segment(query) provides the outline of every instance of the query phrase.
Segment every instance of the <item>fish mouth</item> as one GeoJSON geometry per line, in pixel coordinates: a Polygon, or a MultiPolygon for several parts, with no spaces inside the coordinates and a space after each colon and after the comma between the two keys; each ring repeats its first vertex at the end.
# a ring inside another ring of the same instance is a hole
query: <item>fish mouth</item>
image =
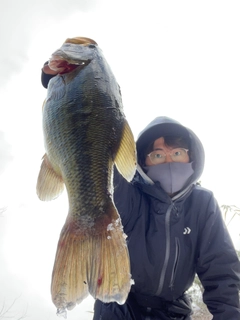
{"type": "Polygon", "coordinates": [[[94,54],[94,50],[96,46],[95,44],[82,45],[69,43],[64,43],[61,48],[57,50],[54,52],[49,60],[49,68],[59,73],[64,73],[72,71],[74,69],[79,66],[83,66],[83,67],[90,63],[92,59],[94,54]]]}
{"type": "Polygon", "coordinates": [[[57,50],[51,57],[49,60],[49,68],[61,74],[70,72],[80,66],[84,67],[92,61],[89,59],[82,59],[74,57],[75,56],[72,57],[68,54],[61,50],[57,50]]]}
{"type": "Polygon", "coordinates": [[[94,55],[94,49],[99,45],[95,41],[89,38],[83,37],[77,37],[73,38],[68,38],[63,44],[60,49],[59,49],[54,52],[49,60],[49,67],[53,70],[59,73],[68,72],[72,70],[74,65],[75,67],[80,66],[84,66],[88,64],[92,59],[94,55]]]}

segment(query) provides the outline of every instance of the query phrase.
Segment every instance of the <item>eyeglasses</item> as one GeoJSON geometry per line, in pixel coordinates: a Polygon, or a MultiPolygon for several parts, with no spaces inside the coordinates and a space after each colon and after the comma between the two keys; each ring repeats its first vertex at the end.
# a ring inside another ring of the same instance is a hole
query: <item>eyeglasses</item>
{"type": "Polygon", "coordinates": [[[172,161],[177,162],[185,162],[188,158],[188,149],[180,148],[174,148],[169,152],[167,153],[162,150],[155,150],[153,151],[147,155],[150,159],[151,162],[156,165],[156,164],[160,164],[164,163],[168,154],[171,156],[172,161]]]}

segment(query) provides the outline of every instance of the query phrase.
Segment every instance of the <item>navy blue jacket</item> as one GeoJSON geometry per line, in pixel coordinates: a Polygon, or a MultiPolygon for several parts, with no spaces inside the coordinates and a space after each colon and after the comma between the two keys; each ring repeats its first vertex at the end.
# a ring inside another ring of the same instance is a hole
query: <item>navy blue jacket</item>
{"type": "MultiPolygon", "coordinates": [[[[131,288],[130,299],[122,307],[115,303],[105,304],[101,302],[96,302],[94,319],[138,319],[171,319],[191,319],[189,315],[185,316],[179,312],[178,317],[173,311],[172,318],[169,311],[152,313],[148,316],[141,306],[145,301],[140,297],[159,297],[160,301],[165,301],[169,304],[182,297],[192,284],[196,273],[198,274],[204,288],[203,299],[212,315],[214,320],[240,320],[239,296],[240,280],[240,264],[216,200],[212,192],[203,188],[195,183],[203,171],[204,152],[199,140],[190,129],[185,128],[190,136],[195,173],[184,188],[174,197],[170,198],[161,187],[159,183],[149,183],[147,176],[140,169],[131,183],[126,182],[119,173],[115,172],[114,179],[114,200],[122,220],[127,239],[131,263],[131,273],[135,284],[131,288]],[[135,308],[132,304],[132,299],[134,295],[141,298],[138,304],[142,314],[134,317],[135,308]]],[[[156,126],[154,131],[150,132],[151,124],[140,136],[137,142],[138,152],[147,143],[142,135],[146,133],[151,141],[167,132],[158,131],[155,138],[156,126]]],[[[165,117],[160,117],[155,120],[155,125],[174,121],[165,117]]],[[[149,308],[152,302],[149,300],[149,308]]]]}

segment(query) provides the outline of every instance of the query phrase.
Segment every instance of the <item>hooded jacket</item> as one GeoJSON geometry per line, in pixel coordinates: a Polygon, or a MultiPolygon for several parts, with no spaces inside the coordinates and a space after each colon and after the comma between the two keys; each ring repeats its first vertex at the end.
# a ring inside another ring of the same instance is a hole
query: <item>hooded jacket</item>
{"type": "Polygon", "coordinates": [[[94,319],[138,319],[171,319],[191,319],[189,315],[185,316],[181,309],[174,309],[171,314],[171,307],[166,308],[166,304],[171,306],[176,301],[180,301],[184,294],[191,286],[197,273],[204,288],[203,299],[212,315],[214,320],[240,320],[239,295],[240,264],[228,232],[226,228],[218,205],[211,191],[204,189],[196,183],[201,176],[204,166],[204,151],[201,142],[193,132],[176,121],[166,117],[158,117],[147,126],[140,134],[136,144],[139,157],[149,144],[161,136],[172,135],[181,135],[189,140],[194,172],[182,189],[171,199],[158,183],[153,183],[139,166],[132,183],[128,183],[116,172],[114,178],[114,201],[122,220],[124,231],[127,235],[127,240],[131,264],[131,271],[134,284],[131,288],[131,292],[125,306],[120,306],[115,303],[105,304],[98,301],[96,302],[94,319]],[[132,295],[140,310],[141,306],[152,310],[151,299],[159,298],[159,308],[167,311],[156,313],[145,317],[143,312],[134,318],[135,307],[132,307],[132,295]],[[161,308],[161,301],[167,303],[161,308]],[[132,311],[128,314],[129,306],[132,311]],[[110,316],[103,316],[109,312],[110,316]]]}

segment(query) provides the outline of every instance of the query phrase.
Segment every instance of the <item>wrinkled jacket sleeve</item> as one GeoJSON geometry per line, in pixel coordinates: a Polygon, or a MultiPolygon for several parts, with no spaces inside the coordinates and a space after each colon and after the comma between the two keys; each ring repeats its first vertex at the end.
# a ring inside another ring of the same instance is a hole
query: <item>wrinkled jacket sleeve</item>
{"type": "Polygon", "coordinates": [[[202,284],[204,288],[203,299],[212,315],[214,320],[239,320],[240,318],[239,296],[240,284],[240,263],[228,232],[222,217],[219,206],[212,195],[208,204],[207,213],[204,219],[201,223],[202,228],[201,232],[199,248],[199,255],[197,267],[197,272],[202,284]]]}

